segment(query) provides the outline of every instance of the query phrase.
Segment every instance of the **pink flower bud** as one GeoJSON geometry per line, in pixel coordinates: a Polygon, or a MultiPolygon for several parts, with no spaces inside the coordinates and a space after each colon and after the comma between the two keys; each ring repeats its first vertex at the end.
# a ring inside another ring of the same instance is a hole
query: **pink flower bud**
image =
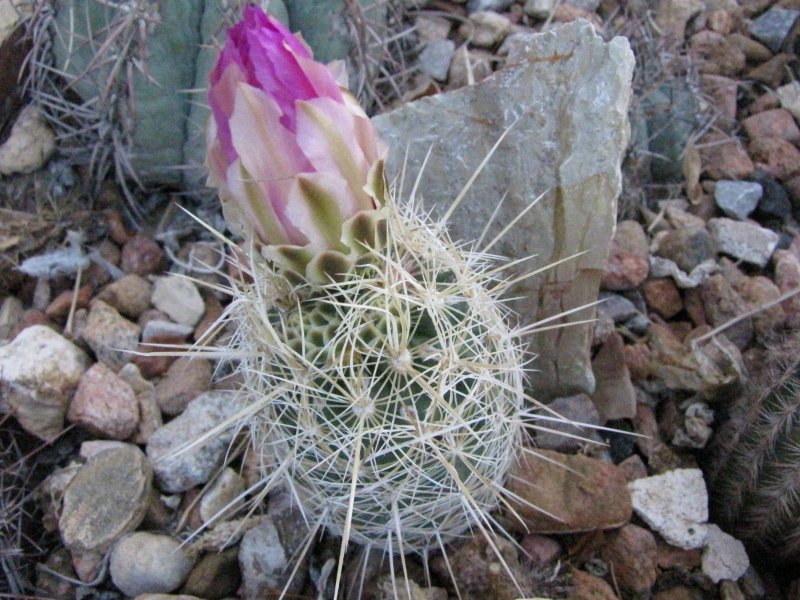
{"type": "Polygon", "coordinates": [[[306,246],[314,252],[332,249],[346,251],[342,239],[342,224],[360,211],[379,208],[373,179],[382,175],[381,167],[385,149],[367,116],[327,67],[314,61],[309,48],[272,17],[255,7],[247,7],[242,20],[229,31],[227,42],[210,77],[209,101],[212,113],[207,134],[207,161],[210,185],[218,188],[228,225],[243,236],[252,231],[260,244],[306,246]]]}

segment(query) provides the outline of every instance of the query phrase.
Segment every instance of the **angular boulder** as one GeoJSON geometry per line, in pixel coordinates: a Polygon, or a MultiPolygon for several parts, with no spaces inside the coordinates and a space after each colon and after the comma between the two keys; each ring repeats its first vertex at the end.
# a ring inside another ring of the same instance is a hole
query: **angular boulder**
{"type": "MultiPolygon", "coordinates": [[[[479,83],[448,93],[424,98],[372,119],[391,149],[387,166],[390,179],[405,170],[400,199],[405,201],[419,176],[418,194],[436,217],[441,217],[505,130],[509,132],[448,222],[451,236],[466,242],[477,241],[504,194],[508,195],[484,238],[483,246],[540,196],[540,200],[490,250],[512,258],[536,256],[523,264],[529,271],[584,251],[583,255],[523,281],[508,296],[522,297],[512,305],[526,324],[595,301],[614,229],[617,198],[621,188],[620,164],[629,136],[627,116],[634,59],[627,41],[619,37],[604,43],[587,21],[578,21],[523,39],[511,49],[506,67],[479,83]],[[424,171],[419,175],[428,150],[432,151],[424,171]]],[[[590,326],[576,326],[532,335],[530,348],[539,355],[535,385],[544,398],[591,391],[594,385],[589,358],[590,326]]],[[[564,321],[578,321],[594,316],[592,308],[565,317],[564,321]]]]}

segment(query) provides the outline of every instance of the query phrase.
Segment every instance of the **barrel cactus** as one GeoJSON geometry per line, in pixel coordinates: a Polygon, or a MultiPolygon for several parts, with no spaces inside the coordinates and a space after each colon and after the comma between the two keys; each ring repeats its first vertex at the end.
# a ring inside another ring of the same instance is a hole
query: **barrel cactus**
{"type": "Polygon", "coordinates": [[[394,555],[435,550],[472,529],[489,536],[498,528],[490,510],[512,504],[503,484],[522,444],[526,411],[521,330],[509,326],[501,295],[507,288],[495,257],[450,241],[445,222],[433,222],[422,210],[415,194],[400,205],[383,177],[384,147],[364,112],[342,86],[343,70],[313,62],[308,48],[274,20],[254,8],[246,10],[243,22],[233,28],[212,74],[208,100],[214,114],[208,129],[209,183],[218,189],[228,225],[244,239],[236,251],[238,277],[230,279],[232,300],[221,320],[235,331],[224,350],[235,362],[243,380],[244,406],[236,421],[248,430],[260,461],[265,491],[284,484],[296,497],[314,533],[323,529],[343,537],[336,581],[338,595],[346,547],[350,540],[394,555]]]}
{"type": "Polygon", "coordinates": [[[755,550],[757,555],[769,556],[770,561],[800,564],[800,337],[795,333],[770,351],[768,359],[760,363],[748,384],[746,393],[733,404],[728,420],[718,432],[708,453],[706,470],[712,494],[713,516],[755,550]]]}

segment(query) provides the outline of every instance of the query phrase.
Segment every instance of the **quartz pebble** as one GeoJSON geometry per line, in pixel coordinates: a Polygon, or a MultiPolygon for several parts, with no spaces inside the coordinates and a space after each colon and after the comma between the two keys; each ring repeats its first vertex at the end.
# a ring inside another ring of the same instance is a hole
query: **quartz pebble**
{"type": "Polygon", "coordinates": [[[705,543],[708,514],[708,497],[702,471],[695,469],[676,469],[660,475],[638,479],[628,484],[634,511],[653,529],[663,536],[671,545],[686,549],[701,548],[705,543]]]}

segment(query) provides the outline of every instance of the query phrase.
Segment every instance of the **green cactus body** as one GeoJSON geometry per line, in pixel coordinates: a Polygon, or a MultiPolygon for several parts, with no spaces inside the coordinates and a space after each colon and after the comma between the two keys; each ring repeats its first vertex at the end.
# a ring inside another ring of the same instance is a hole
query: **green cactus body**
{"type": "Polygon", "coordinates": [[[706,473],[711,487],[713,516],[750,546],[774,561],[798,564],[800,560],[800,347],[798,338],[782,344],[770,352],[771,358],[759,366],[760,371],[748,385],[748,392],[733,405],[729,419],[716,435],[707,457],[706,473]]]}
{"type": "Polygon", "coordinates": [[[476,526],[483,528],[487,513],[502,501],[504,479],[522,442],[523,355],[518,338],[506,323],[508,311],[488,284],[493,284],[492,257],[458,248],[411,208],[399,214],[391,205],[386,212],[386,239],[382,249],[372,249],[339,281],[321,285],[294,285],[259,258],[250,262],[251,283],[238,283],[227,318],[237,323],[233,344],[248,397],[248,420],[254,445],[261,454],[266,485],[289,482],[310,522],[353,541],[393,552],[421,551],[445,542],[476,526]]]}

